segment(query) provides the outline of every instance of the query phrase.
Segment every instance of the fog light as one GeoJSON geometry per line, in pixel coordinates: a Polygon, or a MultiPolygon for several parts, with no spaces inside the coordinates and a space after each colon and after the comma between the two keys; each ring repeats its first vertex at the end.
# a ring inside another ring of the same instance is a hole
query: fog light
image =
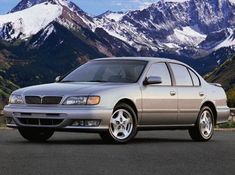
{"type": "Polygon", "coordinates": [[[85,124],[84,120],[75,120],[72,125],[73,126],[84,126],[85,124]]]}
{"type": "Polygon", "coordinates": [[[87,127],[91,127],[98,126],[100,125],[100,120],[75,120],[72,124],[72,126],[76,126],[85,127],[83,126],[87,127]]]}
{"type": "Polygon", "coordinates": [[[6,120],[6,124],[15,124],[15,123],[12,117],[7,117],[6,120]]]}
{"type": "Polygon", "coordinates": [[[86,120],[85,122],[85,126],[91,127],[94,126],[98,126],[100,123],[100,121],[98,120],[86,120]]]}
{"type": "Polygon", "coordinates": [[[79,124],[79,122],[78,121],[74,121],[72,124],[72,126],[78,126],[79,124]]]}

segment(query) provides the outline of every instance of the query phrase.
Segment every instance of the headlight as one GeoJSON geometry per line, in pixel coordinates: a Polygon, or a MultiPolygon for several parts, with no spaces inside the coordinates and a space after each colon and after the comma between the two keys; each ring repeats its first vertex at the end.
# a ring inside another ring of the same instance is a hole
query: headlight
{"type": "Polygon", "coordinates": [[[98,96],[77,96],[72,97],[69,97],[65,100],[63,104],[66,105],[95,105],[99,104],[100,100],[100,97],[98,96]]]}
{"type": "Polygon", "coordinates": [[[17,95],[13,94],[9,97],[9,104],[24,104],[23,97],[21,95],[17,95]]]}

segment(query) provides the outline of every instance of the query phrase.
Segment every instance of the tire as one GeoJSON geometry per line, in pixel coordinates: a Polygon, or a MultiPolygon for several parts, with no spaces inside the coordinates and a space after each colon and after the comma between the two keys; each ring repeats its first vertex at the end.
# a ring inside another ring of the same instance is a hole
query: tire
{"type": "Polygon", "coordinates": [[[18,130],[22,137],[31,142],[44,142],[50,138],[54,133],[54,131],[50,129],[42,128],[19,128],[18,130]]]}
{"type": "Polygon", "coordinates": [[[101,138],[106,142],[117,143],[126,143],[135,137],[135,136],[137,132],[137,118],[136,114],[132,108],[128,105],[124,103],[119,103],[121,104],[117,104],[112,115],[110,119],[109,128],[110,129],[106,132],[100,133],[101,138]]]}
{"type": "Polygon", "coordinates": [[[208,106],[204,106],[200,111],[198,116],[196,124],[193,128],[189,129],[189,134],[192,139],[192,140],[197,141],[208,141],[212,138],[214,131],[214,116],[212,111],[208,106]]]}

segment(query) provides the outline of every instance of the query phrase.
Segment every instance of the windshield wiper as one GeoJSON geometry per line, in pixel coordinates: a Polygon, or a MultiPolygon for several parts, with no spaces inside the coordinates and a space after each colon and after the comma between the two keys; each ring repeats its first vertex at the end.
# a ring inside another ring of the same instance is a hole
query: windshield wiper
{"type": "MultiPolygon", "coordinates": [[[[100,80],[93,80],[89,81],[86,82],[106,82],[108,81],[100,80]]],[[[76,82],[78,81],[66,80],[64,81],[59,82],[61,83],[65,83],[72,82],[76,82]]],[[[85,82],[85,81],[84,80],[84,82],[85,82]]]]}

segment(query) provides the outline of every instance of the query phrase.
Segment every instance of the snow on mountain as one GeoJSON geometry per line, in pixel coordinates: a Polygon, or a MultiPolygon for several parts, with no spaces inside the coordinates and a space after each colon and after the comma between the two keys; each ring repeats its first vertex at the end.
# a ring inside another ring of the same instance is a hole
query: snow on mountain
{"type": "Polygon", "coordinates": [[[235,50],[235,34],[234,30],[229,28],[228,31],[229,32],[229,36],[215,47],[214,50],[217,50],[221,48],[228,47],[233,47],[235,50]]]}
{"type": "Polygon", "coordinates": [[[124,15],[128,13],[126,12],[118,12],[106,11],[106,12],[96,17],[98,18],[102,19],[100,18],[106,18],[107,19],[116,21],[116,22],[121,20],[124,15]]]}
{"type": "Polygon", "coordinates": [[[19,2],[10,12],[11,13],[23,10],[31,7],[35,5],[43,3],[48,2],[55,4],[59,4],[61,5],[68,6],[68,0],[23,0],[19,2]]]}
{"type": "Polygon", "coordinates": [[[19,2],[10,12],[11,13],[18,11],[20,11],[31,7],[38,4],[44,3],[48,3],[55,4],[59,5],[65,9],[63,10],[68,10],[74,13],[75,13],[83,18],[83,20],[88,21],[92,20],[93,19],[89,16],[74,3],[72,1],[68,0],[23,0],[19,2]]]}
{"type": "MultiPolygon", "coordinates": [[[[141,10],[130,11],[119,18],[111,20],[107,15],[95,18],[96,28],[102,28],[111,35],[120,39],[134,47],[140,50],[149,48],[157,52],[171,49],[175,50],[176,54],[180,53],[180,50],[191,49],[197,58],[201,54],[199,53],[211,52],[226,45],[226,44],[219,45],[218,38],[213,44],[213,41],[207,37],[213,33],[229,28],[235,28],[235,5],[230,2],[235,0],[161,0],[141,10]],[[215,46],[208,51],[208,47],[202,47],[205,45],[210,45],[215,46]],[[206,44],[207,40],[211,43],[206,44]]],[[[192,54],[184,56],[194,57],[192,54]]],[[[231,45],[234,43],[229,40],[231,45]]],[[[225,43],[228,43],[227,39],[225,43]]]]}
{"type": "Polygon", "coordinates": [[[223,47],[229,47],[234,45],[234,41],[233,37],[235,33],[235,0],[160,0],[141,10],[134,10],[126,12],[114,12],[108,11],[94,18],[88,15],[75,4],[68,0],[22,0],[16,7],[12,9],[11,13],[0,16],[0,38],[7,40],[18,39],[25,39],[43,29],[45,30],[45,36],[42,32],[43,38],[52,32],[50,23],[55,21],[69,29],[79,32],[82,27],[94,33],[98,30],[105,35],[109,35],[109,39],[114,38],[120,40],[134,48],[140,53],[152,53],[157,55],[159,53],[169,53],[189,57],[196,58],[204,56],[223,47]]]}
{"type": "Polygon", "coordinates": [[[162,0],[165,2],[175,2],[182,3],[187,1],[189,0],[162,0]]]}
{"type": "Polygon", "coordinates": [[[56,30],[54,26],[55,25],[49,24],[44,30],[37,40],[34,42],[32,44],[33,47],[37,47],[41,46],[44,42],[52,33],[56,33],[56,30]]]}
{"type": "Polygon", "coordinates": [[[178,43],[180,43],[189,46],[196,46],[202,42],[206,37],[206,35],[197,31],[197,26],[188,26],[186,27],[182,27],[182,29],[174,29],[174,31],[173,35],[169,35],[167,38],[167,40],[175,44],[178,43]]]}
{"type": "Polygon", "coordinates": [[[2,31],[0,34],[3,38],[7,40],[16,39],[20,38],[21,39],[25,39],[37,33],[43,28],[62,14],[62,7],[58,5],[54,4],[46,3],[41,3],[43,4],[39,4],[27,9],[13,13],[10,13],[5,15],[1,15],[0,18],[0,31],[2,31]],[[9,30],[12,29],[12,31],[10,34],[6,32],[9,30]]]}
{"type": "Polygon", "coordinates": [[[126,14],[120,13],[122,14],[118,13],[110,13],[110,14],[106,16],[106,18],[116,21],[118,21],[122,19],[122,17],[126,14]]]}
{"type": "Polygon", "coordinates": [[[31,36],[37,33],[42,29],[46,27],[47,25],[53,21],[56,21],[65,26],[71,29],[71,28],[75,30],[81,27],[87,28],[91,28],[93,22],[91,17],[90,17],[72,2],[65,0],[22,0],[18,5],[11,10],[11,13],[4,15],[0,15],[0,38],[7,40],[18,39],[26,39],[31,36]]]}
{"type": "Polygon", "coordinates": [[[235,0],[229,0],[230,2],[235,4],[235,0]]]}
{"type": "Polygon", "coordinates": [[[13,8],[10,12],[11,13],[18,11],[20,11],[31,7],[37,4],[39,4],[44,2],[47,0],[23,0],[21,1],[20,1],[18,5],[13,8]]]}

